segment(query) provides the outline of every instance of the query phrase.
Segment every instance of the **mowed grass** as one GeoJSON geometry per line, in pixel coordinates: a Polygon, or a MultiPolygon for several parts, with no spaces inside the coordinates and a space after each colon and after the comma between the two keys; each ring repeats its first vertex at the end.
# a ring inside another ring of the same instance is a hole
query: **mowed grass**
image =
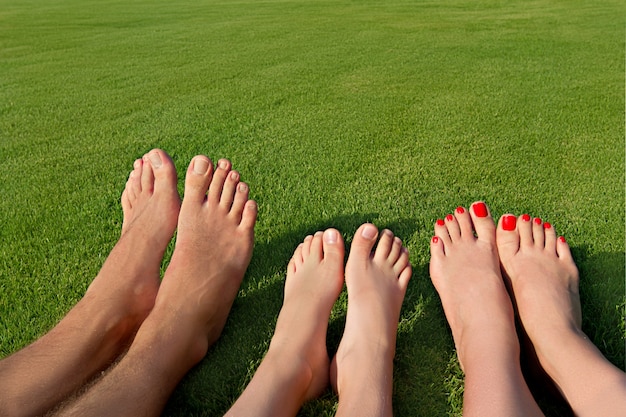
{"type": "MultiPolygon", "coordinates": [[[[435,219],[479,199],[486,200],[495,215],[527,212],[552,223],[569,240],[580,270],[585,332],[611,361],[624,370],[625,310],[624,70],[623,3],[618,1],[489,1],[485,0],[405,1],[155,1],[0,1],[0,356],[8,355],[44,334],[79,300],[119,236],[122,216],[119,198],[134,160],[153,147],[163,148],[173,156],[181,178],[193,154],[231,158],[260,206],[255,253],[221,340],[175,390],[164,416],[206,416],[223,414],[243,390],[266,351],[281,304],[285,268],[293,250],[305,235],[333,225],[350,241],[355,229],[366,220],[391,229],[408,245],[414,270],[399,324],[394,381],[394,405],[396,416],[461,415],[463,378],[456,362],[453,341],[428,274],[428,245],[435,219]]],[[[331,317],[327,346],[332,353],[337,348],[345,322],[346,296],[344,292],[331,317]]],[[[330,391],[304,407],[301,416],[333,415],[337,399],[330,391]]],[[[567,415],[541,388],[538,394],[548,415],[567,415]]]]}

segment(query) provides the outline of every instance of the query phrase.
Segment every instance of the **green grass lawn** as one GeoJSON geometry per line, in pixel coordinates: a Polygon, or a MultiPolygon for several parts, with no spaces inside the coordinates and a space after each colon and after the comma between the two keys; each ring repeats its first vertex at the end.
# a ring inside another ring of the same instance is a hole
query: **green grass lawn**
{"type": "MultiPolygon", "coordinates": [[[[324,1],[306,0],[232,1],[0,0],[0,311],[0,356],[8,355],[45,333],[79,300],[119,236],[122,216],[119,198],[134,159],[156,146],[172,154],[181,176],[193,154],[231,158],[259,204],[255,254],[222,338],[176,390],[164,414],[168,416],[221,415],[243,390],[266,351],[281,303],[286,263],[304,235],[329,226],[337,227],[348,241],[362,221],[390,228],[409,246],[414,273],[402,311],[395,366],[394,405],[397,417],[461,415],[462,384],[452,339],[428,273],[428,249],[434,221],[458,207],[483,198],[496,215],[527,212],[550,222],[568,239],[580,269],[585,331],[613,363],[624,369],[625,314],[624,5],[621,1],[562,0],[324,1]]],[[[338,346],[345,320],[346,294],[342,294],[331,319],[328,342],[331,352],[338,346]]],[[[337,398],[330,392],[303,407],[302,416],[333,415],[337,398]]],[[[564,413],[551,400],[541,402],[552,417],[564,413]]]]}

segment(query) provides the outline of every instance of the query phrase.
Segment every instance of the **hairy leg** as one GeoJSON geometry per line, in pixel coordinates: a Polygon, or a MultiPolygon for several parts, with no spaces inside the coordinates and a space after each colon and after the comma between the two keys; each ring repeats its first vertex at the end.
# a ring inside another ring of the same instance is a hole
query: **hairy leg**
{"type": "Polygon", "coordinates": [[[454,215],[449,215],[443,220],[438,220],[435,226],[435,235],[431,242],[431,255],[430,272],[432,281],[442,301],[445,314],[451,328],[461,366],[465,374],[464,406],[463,415],[468,416],[537,416],[542,415],[523,378],[520,363],[520,348],[515,328],[513,308],[501,275],[497,249],[495,225],[485,204],[478,202],[473,204],[469,212],[461,207],[457,208],[454,215]]]}
{"type": "Polygon", "coordinates": [[[161,150],[154,150],[135,162],[122,196],[124,217],[121,237],[83,298],[52,330],[31,345],[0,362],[0,391],[2,395],[0,414],[13,416],[43,414],[77,390],[98,372],[110,365],[128,345],[138,327],[153,307],[159,284],[159,274],[162,257],[175,229],[180,205],[175,168],[169,156],[161,150]]]}
{"type": "Polygon", "coordinates": [[[319,395],[328,386],[329,372],[329,360],[326,348],[326,332],[331,310],[342,289],[343,283],[343,270],[344,246],[339,233],[333,229],[329,229],[324,232],[318,232],[313,236],[308,236],[296,250],[288,266],[284,295],[284,302],[277,321],[275,333],[267,353],[249,385],[226,416],[265,416],[269,417],[288,416],[295,416],[304,402],[319,395]]]}
{"type": "Polygon", "coordinates": [[[568,245],[563,237],[558,238],[554,229],[550,224],[524,214],[518,218],[512,215],[505,215],[500,219],[497,232],[497,242],[503,269],[510,282],[521,322],[532,343],[541,365],[563,394],[577,416],[622,416],[626,407],[626,375],[604,358],[583,332],[581,328],[582,316],[578,289],[579,281],[578,272],[568,245]]]}
{"type": "Polygon", "coordinates": [[[248,186],[240,181],[239,174],[231,169],[230,161],[221,159],[215,173],[209,158],[197,155],[192,161],[186,174],[185,193],[180,212],[175,250],[159,290],[153,309],[140,328],[128,352],[120,362],[84,394],[62,410],[62,415],[90,416],[103,415],[130,416],[159,414],[176,385],[189,369],[202,359],[210,346],[220,335],[252,255],[254,227],[257,211],[256,203],[248,198],[248,186]]]}
{"type": "Polygon", "coordinates": [[[378,236],[378,229],[373,224],[364,224],[355,233],[346,267],[346,283],[348,295],[348,307],[345,331],[331,366],[331,381],[339,397],[337,416],[392,416],[392,401],[393,359],[395,354],[396,335],[401,306],[412,272],[409,262],[409,254],[398,237],[388,230],[383,230],[375,250],[372,252],[378,236]]]}

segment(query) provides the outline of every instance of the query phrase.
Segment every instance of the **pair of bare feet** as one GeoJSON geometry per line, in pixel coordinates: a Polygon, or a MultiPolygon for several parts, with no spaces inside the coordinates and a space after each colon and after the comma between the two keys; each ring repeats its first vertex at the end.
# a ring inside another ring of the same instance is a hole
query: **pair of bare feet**
{"type": "Polygon", "coordinates": [[[392,414],[392,381],[397,327],[401,307],[411,274],[408,251],[390,230],[380,232],[373,224],[364,224],[356,231],[344,271],[344,243],[338,230],[330,229],[306,237],[296,250],[288,265],[284,293],[284,301],[268,352],[247,388],[226,416],[294,416],[304,402],[319,395],[331,383],[339,397],[337,415],[388,416],[392,414]],[[344,334],[335,357],[330,361],[326,347],[326,333],[331,310],[343,287],[344,280],[348,291],[348,309],[344,334]]]}
{"type": "Polygon", "coordinates": [[[566,240],[557,236],[551,224],[525,214],[518,217],[510,214],[502,216],[496,226],[485,203],[476,201],[468,210],[461,207],[435,223],[435,235],[431,242],[430,272],[433,283],[441,298],[445,314],[451,328],[461,366],[465,373],[464,415],[493,416],[529,416],[542,415],[523,378],[519,364],[520,348],[516,332],[514,316],[518,317],[533,346],[542,367],[560,390],[577,416],[620,416],[626,409],[626,379],[623,373],[607,361],[581,331],[581,309],[578,290],[578,272],[566,240]]]}
{"type": "Polygon", "coordinates": [[[135,162],[122,195],[123,218],[122,235],[82,299],[51,331],[31,345],[0,362],[0,415],[43,415],[54,409],[64,415],[157,415],[177,383],[187,371],[204,357],[208,348],[220,335],[252,254],[257,207],[249,197],[248,187],[226,159],[220,160],[216,167],[206,155],[193,157],[186,174],[184,200],[180,199],[177,189],[177,175],[172,159],[163,151],[156,148],[135,162]],[[174,254],[162,280],[159,275],[162,257],[176,229],[177,233],[174,254]]]}

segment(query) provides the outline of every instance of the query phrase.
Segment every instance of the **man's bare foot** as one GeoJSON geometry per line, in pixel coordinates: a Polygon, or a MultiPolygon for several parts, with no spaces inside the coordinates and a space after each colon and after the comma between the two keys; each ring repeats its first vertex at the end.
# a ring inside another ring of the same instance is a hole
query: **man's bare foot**
{"type": "Polygon", "coordinates": [[[125,330],[135,330],[150,312],[154,304],[160,281],[160,267],[163,256],[176,227],[180,206],[180,199],[177,189],[177,176],[175,166],[167,153],[156,148],[134,162],[134,170],[130,174],[121,198],[123,214],[122,237],[107,259],[103,267],[86,292],[85,299],[110,309],[113,313],[113,317],[123,315],[127,324],[123,326],[125,330]]]}
{"type": "Polygon", "coordinates": [[[225,416],[266,416],[270,417],[294,416],[305,401],[318,396],[327,387],[329,378],[329,361],[326,345],[326,333],[331,310],[343,287],[343,273],[344,245],[341,236],[337,230],[329,229],[311,236],[307,236],[295,251],[288,265],[284,293],[284,302],[277,320],[276,329],[267,353],[249,385],[225,416]]]}
{"type": "Polygon", "coordinates": [[[248,198],[250,188],[241,181],[239,173],[231,169],[231,162],[222,158],[214,170],[211,160],[204,156],[196,156],[191,162],[187,171],[185,183],[185,193],[180,212],[175,249],[158,293],[153,314],[159,318],[159,323],[150,323],[168,329],[186,351],[184,361],[188,368],[200,361],[206,353],[208,348],[220,335],[252,255],[257,208],[256,203],[248,198]]]}
{"type": "Polygon", "coordinates": [[[532,218],[526,214],[518,217],[508,214],[501,217],[497,231],[497,242],[501,263],[506,276],[510,281],[518,313],[524,329],[531,341],[540,363],[548,375],[552,378],[572,407],[576,415],[622,415],[626,407],[626,378],[623,373],[609,363],[588,339],[581,329],[582,320],[579,293],[579,275],[569,247],[563,237],[557,237],[554,227],[538,218],[532,218]]]}
{"type": "Polygon", "coordinates": [[[401,240],[388,230],[383,231],[376,247],[373,251],[378,235],[378,229],[373,224],[364,224],[355,233],[346,267],[346,281],[348,296],[348,307],[345,331],[331,366],[331,381],[339,396],[339,406],[337,415],[353,414],[362,416],[373,415],[391,415],[392,409],[391,399],[392,393],[393,362],[398,321],[403,300],[412,273],[408,251],[402,245],[401,240]]]}
{"type": "Polygon", "coordinates": [[[541,415],[523,379],[519,361],[520,349],[515,328],[513,308],[501,275],[497,249],[495,224],[484,202],[475,202],[469,211],[461,207],[435,223],[435,235],[431,242],[431,254],[430,271],[432,281],[442,301],[445,314],[451,328],[461,367],[465,373],[464,415],[541,415]]]}

